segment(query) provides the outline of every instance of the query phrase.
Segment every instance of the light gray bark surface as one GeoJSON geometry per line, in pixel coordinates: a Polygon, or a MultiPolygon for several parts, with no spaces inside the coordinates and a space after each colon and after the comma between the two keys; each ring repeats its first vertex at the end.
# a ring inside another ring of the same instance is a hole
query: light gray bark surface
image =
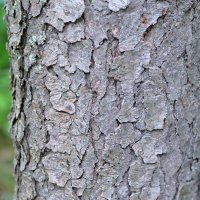
{"type": "Polygon", "coordinates": [[[193,0],[111,0],[80,0],[5,0],[5,7],[6,13],[5,20],[8,26],[9,43],[7,47],[9,51],[11,70],[10,74],[13,103],[9,117],[11,126],[10,131],[15,146],[15,157],[14,161],[16,185],[15,190],[15,200],[154,200],[200,200],[200,110],[200,73],[199,69],[200,61],[200,2],[193,0]]]}

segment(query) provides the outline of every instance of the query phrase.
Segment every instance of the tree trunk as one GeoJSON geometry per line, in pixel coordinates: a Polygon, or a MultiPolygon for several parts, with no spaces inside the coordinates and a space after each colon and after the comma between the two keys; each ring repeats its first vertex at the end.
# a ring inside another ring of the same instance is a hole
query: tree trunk
{"type": "Polygon", "coordinates": [[[130,200],[200,200],[200,110],[200,72],[199,68],[200,56],[200,2],[193,0],[91,0],[37,0],[5,0],[5,7],[6,13],[5,20],[8,26],[9,43],[7,47],[9,51],[11,70],[10,74],[13,103],[9,117],[11,127],[10,132],[15,146],[14,173],[16,183],[14,200],[21,200],[130,200]]]}

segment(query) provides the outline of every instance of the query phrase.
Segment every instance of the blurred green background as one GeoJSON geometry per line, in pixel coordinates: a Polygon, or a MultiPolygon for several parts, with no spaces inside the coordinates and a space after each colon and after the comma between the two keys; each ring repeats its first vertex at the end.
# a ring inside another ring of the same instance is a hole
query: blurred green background
{"type": "Polygon", "coordinates": [[[13,199],[14,187],[14,179],[12,175],[13,173],[13,164],[14,152],[13,148],[12,141],[8,132],[9,124],[7,118],[8,113],[9,115],[12,100],[9,88],[9,56],[5,45],[7,41],[6,25],[4,21],[3,22],[3,17],[5,14],[3,7],[4,5],[3,0],[0,0],[0,200],[11,200],[13,199]]]}

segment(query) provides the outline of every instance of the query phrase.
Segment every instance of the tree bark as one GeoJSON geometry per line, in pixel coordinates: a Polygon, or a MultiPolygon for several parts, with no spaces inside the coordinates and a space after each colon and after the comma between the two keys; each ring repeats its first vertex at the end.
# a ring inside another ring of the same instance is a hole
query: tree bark
{"type": "Polygon", "coordinates": [[[200,200],[200,116],[199,112],[200,94],[200,72],[199,68],[200,54],[200,2],[195,0],[84,0],[15,0],[5,0],[6,20],[8,28],[9,43],[7,47],[10,55],[10,74],[13,103],[9,117],[11,127],[10,132],[15,147],[14,172],[16,183],[14,200],[20,200],[129,200],[200,200]]]}

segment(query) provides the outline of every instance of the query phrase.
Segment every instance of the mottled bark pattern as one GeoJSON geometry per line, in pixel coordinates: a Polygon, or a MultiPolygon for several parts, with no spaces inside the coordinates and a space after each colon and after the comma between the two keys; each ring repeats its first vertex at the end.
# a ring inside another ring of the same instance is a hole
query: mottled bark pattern
{"type": "Polygon", "coordinates": [[[6,13],[5,20],[8,26],[9,45],[7,45],[10,55],[11,70],[10,74],[13,103],[9,117],[11,125],[10,132],[14,142],[15,152],[15,200],[135,200],[200,200],[200,185],[199,181],[200,173],[200,91],[199,87],[200,75],[199,67],[200,55],[200,2],[195,0],[84,0],[11,0],[5,0],[5,7],[6,13]]]}

